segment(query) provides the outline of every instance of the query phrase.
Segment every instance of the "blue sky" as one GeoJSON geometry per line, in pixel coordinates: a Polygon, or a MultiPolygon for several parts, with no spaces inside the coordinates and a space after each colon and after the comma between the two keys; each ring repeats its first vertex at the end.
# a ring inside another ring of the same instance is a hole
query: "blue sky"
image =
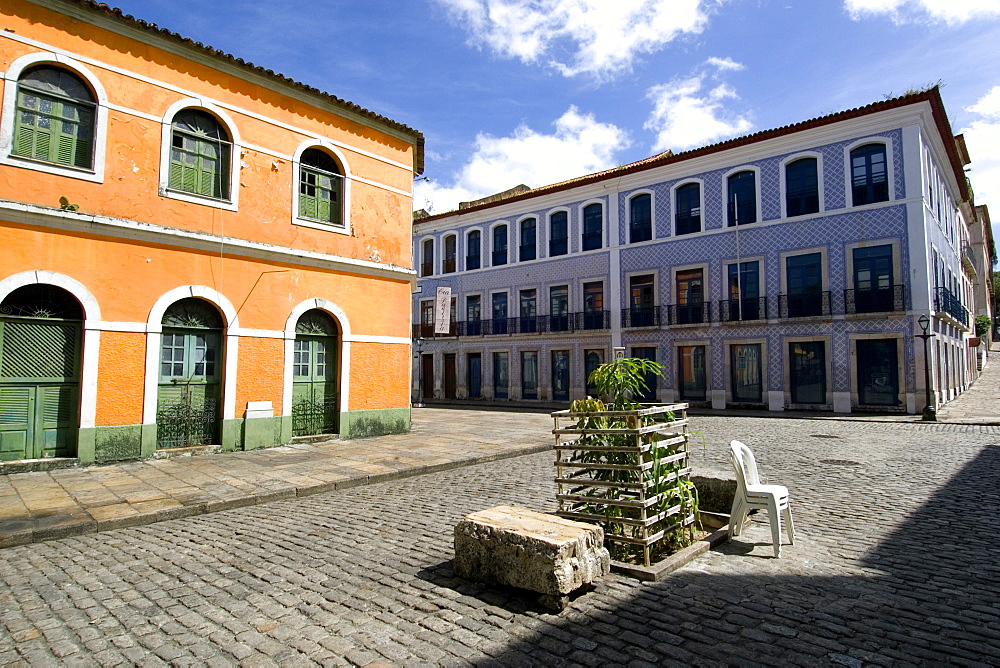
{"type": "MultiPolygon", "coordinates": [[[[458,202],[498,192],[522,183],[536,187],[637,160],[667,149],[680,151],[874,102],[939,82],[954,132],[965,132],[973,162],[971,175],[978,205],[1000,199],[1000,0],[365,0],[182,2],[175,0],[119,0],[110,3],[135,16],[321,89],[420,130],[426,136],[426,179],[416,180],[414,206],[438,213],[454,209],[458,202]]],[[[1000,203],[992,214],[1000,223],[1000,203]]]]}

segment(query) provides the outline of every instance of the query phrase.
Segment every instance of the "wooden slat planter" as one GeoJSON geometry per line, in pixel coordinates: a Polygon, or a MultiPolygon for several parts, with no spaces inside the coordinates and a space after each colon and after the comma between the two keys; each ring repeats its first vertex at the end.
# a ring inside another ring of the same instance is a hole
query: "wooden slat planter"
{"type": "Polygon", "coordinates": [[[603,527],[606,540],[641,550],[644,566],[650,566],[650,557],[658,542],[694,524],[697,509],[677,494],[678,481],[687,482],[691,470],[688,464],[687,403],[655,405],[632,411],[583,412],[559,411],[551,414],[554,420],[558,514],[567,519],[595,522],[603,527]]]}

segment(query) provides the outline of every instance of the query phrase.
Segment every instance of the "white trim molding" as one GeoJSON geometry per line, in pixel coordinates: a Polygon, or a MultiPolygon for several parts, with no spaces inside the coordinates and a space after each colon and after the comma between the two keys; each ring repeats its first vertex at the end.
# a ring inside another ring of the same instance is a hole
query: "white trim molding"
{"type": "Polygon", "coordinates": [[[97,76],[81,62],[69,56],[49,51],[25,55],[14,60],[4,74],[3,103],[0,115],[0,163],[66,177],[103,184],[105,172],[106,141],[108,129],[108,101],[106,92],[97,76]],[[95,97],[94,141],[91,168],[79,168],[34,160],[30,158],[12,155],[16,114],[16,103],[19,78],[25,69],[42,64],[51,64],[67,70],[83,79],[89,86],[95,97]]]}
{"type": "Polygon", "coordinates": [[[44,284],[56,286],[72,294],[81,304],[84,317],[82,340],[80,381],[80,428],[90,428],[95,426],[98,382],[98,369],[100,346],[100,330],[93,326],[101,322],[100,310],[97,300],[83,284],[68,276],[47,270],[23,271],[0,280],[0,302],[16,289],[29,285],[44,284]]]}

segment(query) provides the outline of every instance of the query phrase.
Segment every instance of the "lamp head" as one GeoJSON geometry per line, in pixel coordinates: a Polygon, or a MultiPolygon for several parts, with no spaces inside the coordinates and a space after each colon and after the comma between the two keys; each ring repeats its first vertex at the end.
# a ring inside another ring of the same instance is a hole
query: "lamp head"
{"type": "Polygon", "coordinates": [[[918,319],[918,324],[925,335],[927,334],[930,321],[929,317],[925,314],[922,314],[918,319]]]}

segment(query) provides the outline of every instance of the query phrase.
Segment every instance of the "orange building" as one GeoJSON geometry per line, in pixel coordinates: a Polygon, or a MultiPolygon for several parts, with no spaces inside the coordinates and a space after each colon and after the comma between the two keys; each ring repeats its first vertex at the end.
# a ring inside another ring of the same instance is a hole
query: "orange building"
{"type": "Polygon", "coordinates": [[[411,232],[411,190],[414,173],[422,172],[423,138],[419,132],[347,102],[87,0],[5,0],[0,7],[0,65],[3,81],[0,127],[0,461],[65,458],[99,462],[153,456],[158,449],[215,444],[229,450],[263,447],[311,434],[366,435],[409,429],[411,232]]]}

